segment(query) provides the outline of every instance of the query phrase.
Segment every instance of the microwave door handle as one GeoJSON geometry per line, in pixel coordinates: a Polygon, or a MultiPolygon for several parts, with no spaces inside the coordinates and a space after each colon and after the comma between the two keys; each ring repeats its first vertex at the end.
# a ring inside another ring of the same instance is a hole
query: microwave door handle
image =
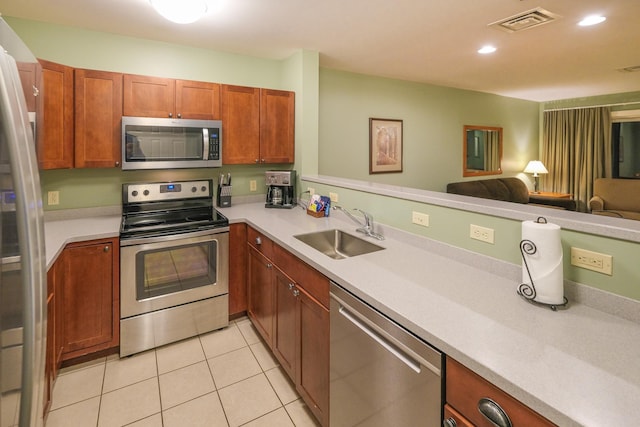
{"type": "Polygon", "coordinates": [[[203,160],[208,160],[209,158],[209,129],[207,128],[203,128],[203,160]]]}

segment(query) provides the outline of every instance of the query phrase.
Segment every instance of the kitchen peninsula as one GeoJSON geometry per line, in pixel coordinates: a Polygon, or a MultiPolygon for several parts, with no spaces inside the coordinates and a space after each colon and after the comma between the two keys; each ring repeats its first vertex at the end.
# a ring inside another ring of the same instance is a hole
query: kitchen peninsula
{"type": "MultiPolygon", "coordinates": [[[[347,259],[333,260],[296,239],[294,235],[337,228],[354,234],[354,225],[345,217],[335,214],[328,218],[313,218],[300,209],[277,211],[265,209],[262,203],[236,205],[223,211],[231,222],[246,222],[284,248],[444,353],[466,366],[556,424],[564,426],[640,425],[640,372],[635,368],[640,352],[640,325],[572,300],[567,310],[554,311],[530,305],[515,293],[520,267],[478,255],[384,226],[378,228],[387,238],[379,243],[385,250],[347,259]]],[[[87,239],[95,238],[95,233],[117,235],[117,222],[102,218],[106,228],[99,230],[85,219],[47,222],[47,265],[53,261],[49,253],[59,251],[55,246],[68,243],[59,236],[72,230],[76,241],[86,226],[87,239]]]]}

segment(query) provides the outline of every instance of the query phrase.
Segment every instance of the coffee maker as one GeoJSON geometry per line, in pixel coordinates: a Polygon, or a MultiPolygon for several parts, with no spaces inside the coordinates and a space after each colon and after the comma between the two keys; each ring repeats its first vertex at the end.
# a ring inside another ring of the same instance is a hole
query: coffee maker
{"type": "Polygon", "coordinates": [[[267,190],[265,208],[293,208],[296,204],[296,194],[295,189],[296,173],[294,169],[290,171],[265,171],[265,179],[267,190]]]}

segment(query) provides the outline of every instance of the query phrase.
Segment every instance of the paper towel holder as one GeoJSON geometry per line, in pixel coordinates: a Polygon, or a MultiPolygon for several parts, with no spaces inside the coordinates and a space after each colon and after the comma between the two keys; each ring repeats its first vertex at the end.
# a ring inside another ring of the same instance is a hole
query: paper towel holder
{"type": "MultiPolygon", "coordinates": [[[[555,312],[558,307],[566,307],[568,303],[568,299],[563,296],[563,302],[559,304],[552,304],[535,301],[536,293],[535,285],[526,260],[526,255],[532,255],[537,252],[537,248],[534,242],[524,238],[520,243],[520,249],[527,273],[531,284],[525,283],[520,284],[517,289],[517,293],[527,301],[531,303],[548,307],[555,312]]],[[[545,217],[538,217],[535,222],[540,223],[548,223],[545,217]]]]}

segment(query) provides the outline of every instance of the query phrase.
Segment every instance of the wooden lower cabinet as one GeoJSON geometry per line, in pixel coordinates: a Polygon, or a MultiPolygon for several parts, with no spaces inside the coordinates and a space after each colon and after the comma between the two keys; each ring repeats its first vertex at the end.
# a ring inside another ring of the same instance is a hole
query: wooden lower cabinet
{"type": "Polygon", "coordinates": [[[92,353],[117,347],[119,343],[119,244],[117,238],[69,244],[63,252],[64,279],[62,284],[64,301],[61,316],[63,324],[63,360],[69,360],[92,353]]]}
{"type": "Polygon", "coordinates": [[[247,243],[247,231],[246,224],[242,223],[230,224],[229,247],[229,315],[231,319],[239,317],[246,314],[247,310],[247,243]]]}
{"type": "Polygon", "coordinates": [[[268,345],[272,348],[273,342],[274,320],[275,316],[274,303],[274,291],[272,270],[273,266],[272,262],[251,245],[248,245],[248,308],[247,313],[259,333],[268,345]]]}
{"type": "Polygon", "coordinates": [[[555,425],[548,420],[497,387],[453,359],[446,357],[446,400],[444,420],[445,426],[450,417],[455,423],[450,426],[494,427],[502,424],[496,424],[490,421],[479,411],[479,405],[482,399],[488,399],[492,401],[488,403],[492,412],[506,414],[514,427],[522,426],[531,427],[550,427],[555,425]]]}
{"type": "Polygon", "coordinates": [[[249,269],[249,306],[248,313],[256,328],[269,346],[285,371],[295,384],[296,389],[322,426],[327,426],[329,421],[329,313],[328,309],[329,291],[329,280],[312,268],[252,229],[248,227],[249,269]],[[254,247],[256,236],[263,246],[259,249],[254,247]],[[273,256],[273,260],[264,255],[265,251],[273,256]]]}

